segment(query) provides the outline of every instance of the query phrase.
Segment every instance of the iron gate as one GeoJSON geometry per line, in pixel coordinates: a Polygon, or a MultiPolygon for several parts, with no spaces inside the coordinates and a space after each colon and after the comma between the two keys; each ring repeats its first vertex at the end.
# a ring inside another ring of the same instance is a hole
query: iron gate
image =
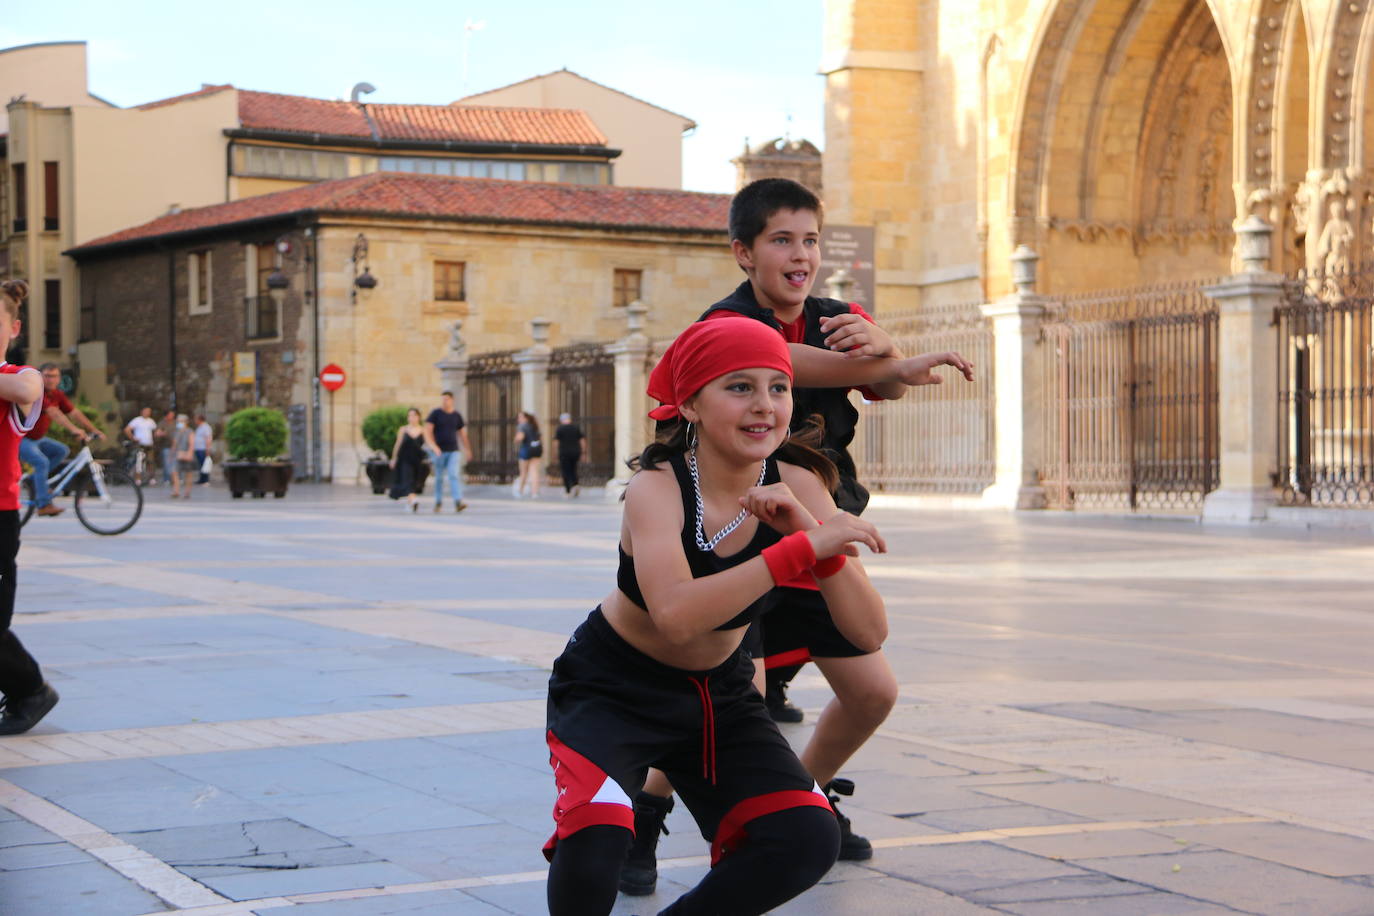
{"type": "Polygon", "coordinates": [[[1281,305],[1275,311],[1278,393],[1277,487],[1282,504],[1368,508],[1374,505],[1374,392],[1371,382],[1371,319],[1374,315],[1374,276],[1369,269],[1348,274],[1301,274],[1286,282],[1281,305]]]}
{"type": "Polygon", "coordinates": [[[475,483],[505,483],[513,480],[517,470],[514,440],[517,413],[521,408],[521,382],[519,368],[513,358],[515,350],[484,354],[471,358],[466,376],[468,405],[467,427],[474,453],[465,464],[464,471],[468,480],[475,483]]]}
{"type": "Polygon", "coordinates": [[[1219,484],[1219,444],[1217,380],[1218,316],[1216,305],[1202,293],[1205,282],[1070,297],[1051,305],[1043,327],[1045,377],[1043,465],[1040,476],[1051,508],[1200,509],[1203,498],[1219,484]]]}
{"type": "Polygon", "coordinates": [[[954,350],[974,363],[976,380],[969,384],[956,371],[942,366],[943,385],[918,388],[899,400],[862,403],[857,433],[851,448],[863,482],[873,490],[892,492],[977,493],[992,484],[995,474],[994,433],[993,335],[991,326],[976,303],[881,314],[878,320],[901,352],[908,354],[954,350]]]}
{"type": "Polygon", "coordinates": [[[561,474],[555,456],[556,446],[552,438],[559,414],[565,412],[572,415],[574,423],[581,427],[587,441],[587,462],[578,474],[582,484],[603,485],[614,477],[615,441],[614,357],[606,351],[606,344],[590,343],[557,348],[552,353],[548,377],[550,388],[550,417],[540,419],[549,426],[544,432],[546,461],[545,466],[548,477],[561,481],[561,474]]]}

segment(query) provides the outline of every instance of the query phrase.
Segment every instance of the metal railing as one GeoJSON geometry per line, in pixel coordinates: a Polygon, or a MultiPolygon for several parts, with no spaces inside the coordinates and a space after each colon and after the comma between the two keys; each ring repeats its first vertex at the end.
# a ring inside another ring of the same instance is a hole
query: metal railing
{"type": "Polygon", "coordinates": [[[982,316],[978,304],[961,304],[922,310],[884,313],[875,317],[903,354],[955,350],[975,364],[975,382],[969,383],[948,366],[937,371],[945,378],[943,384],[913,388],[899,401],[861,403],[858,427],[851,450],[862,482],[874,491],[899,492],[977,493],[993,483],[995,472],[993,357],[993,336],[990,322],[982,316]]]}
{"type": "Polygon", "coordinates": [[[1341,508],[1374,508],[1374,338],[1370,332],[1374,312],[1374,271],[1368,270],[1329,275],[1300,273],[1286,282],[1282,302],[1275,312],[1278,395],[1278,427],[1275,483],[1281,504],[1341,508]]]}
{"type": "Polygon", "coordinates": [[[1217,390],[1218,316],[1216,304],[1202,293],[1210,283],[1202,281],[1069,296],[1051,305],[1044,323],[1043,431],[1041,481],[1051,508],[1199,509],[1206,494],[1217,487],[1219,470],[1218,394],[1217,390]]]}
{"type": "Polygon", "coordinates": [[[270,295],[244,298],[246,339],[250,341],[257,340],[274,339],[280,336],[280,306],[270,295]]]}

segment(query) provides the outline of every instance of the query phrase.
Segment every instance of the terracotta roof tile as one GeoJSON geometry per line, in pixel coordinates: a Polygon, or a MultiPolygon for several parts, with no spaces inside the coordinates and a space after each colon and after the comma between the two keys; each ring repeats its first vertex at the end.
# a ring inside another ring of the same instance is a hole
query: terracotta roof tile
{"type": "Polygon", "coordinates": [[[244,90],[239,90],[239,119],[242,127],[279,130],[303,133],[315,133],[371,139],[372,133],[360,105],[344,101],[335,101],[299,96],[244,90]]]}
{"type": "Polygon", "coordinates": [[[224,228],[237,224],[307,212],[445,219],[463,222],[566,224],[622,229],[725,232],[731,196],[686,191],[536,183],[381,172],[363,176],[329,181],[217,205],[185,210],[78,245],[70,251],[79,254],[114,245],[130,244],[165,236],[224,228]]]}
{"type": "MultiPolygon", "coordinates": [[[[580,110],[443,105],[361,103],[238,89],[239,127],[305,134],[317,134],[373,140],[375,124],[377,140],[447,140],[469,142],[604,146],[608,141],[589,116],[580,110]]],[[[227,85],[207,86],[198,91],[137,106],[144,110],[175,104],[233,88],[227,85]]]]}
{"type": "Polygon", "coordinates": [[[604,146],[608,141],[588,115],[579,110],[456,106],[370,104],[366,107],[383,139],[452,139],[461,141],[604,146]]]}

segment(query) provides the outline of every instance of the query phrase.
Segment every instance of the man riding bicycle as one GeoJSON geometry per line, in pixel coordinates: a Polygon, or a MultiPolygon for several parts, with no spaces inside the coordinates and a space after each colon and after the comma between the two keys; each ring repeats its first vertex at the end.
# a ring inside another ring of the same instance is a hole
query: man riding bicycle
{"type": "Polygon", "coordinates": [[[70,452],[66,445],[46,435],[54,419],[81,441],[100,437],[101,433],[59,388],[62,373],[56,363],[49,362],[39,366],[44,384],[42,413],[32,429],[19,442],[19,459],[31,466],[37,514],[45,516],[56,516],[64,511],[61,507],[53,506],[48,484],[51,468],[62,461],[70,452]],[[84,426],[84,431],[73,423],[72,419],[84,426]]]}

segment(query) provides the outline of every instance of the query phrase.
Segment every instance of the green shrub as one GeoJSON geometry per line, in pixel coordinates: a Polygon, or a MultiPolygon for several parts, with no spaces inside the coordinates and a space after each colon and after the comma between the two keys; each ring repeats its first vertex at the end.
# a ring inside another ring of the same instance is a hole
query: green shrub
{"type": "Polygon", "coordinates": [[[364,419],[361,429],[365,442],[370,449],[389,455],[394,447],[398,430],[406,424],[408,408],[400,405],[392,405],[378,408],[370,412],[364,419]]]}
{"type": "Polygon", "coordinates": [[[225,425],[224,437],[227,444],[230,459],[254,461],[275,459],[283,453],[287,442],[288,428],[283,412],[272,408],[250,407],[238,411],[231,415],[225,425]]]}

